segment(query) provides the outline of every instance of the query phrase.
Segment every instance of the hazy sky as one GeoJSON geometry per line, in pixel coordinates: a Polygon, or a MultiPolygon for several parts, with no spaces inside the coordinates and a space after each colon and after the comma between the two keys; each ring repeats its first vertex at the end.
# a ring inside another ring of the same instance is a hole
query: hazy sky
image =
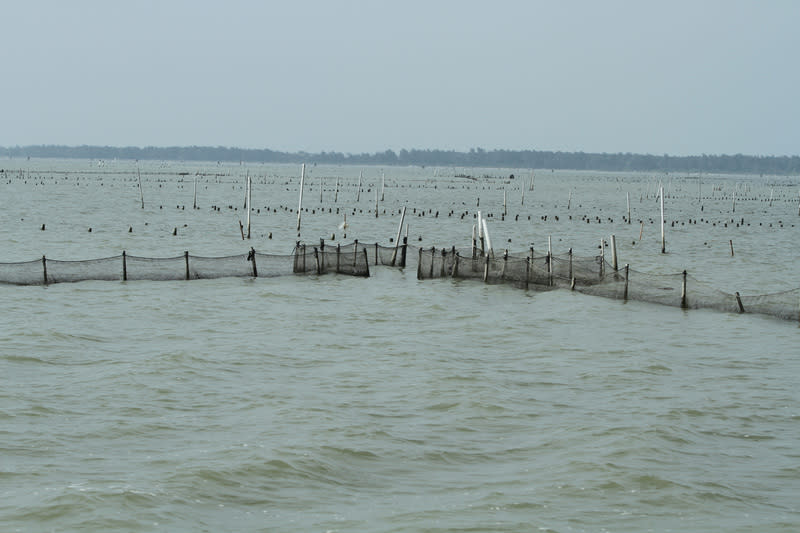
{"type": "Polygon", "coordinates": [[[800,155],[800,0],[470,1],[170,1],[23,1],[3,3],[0,36],[0,146],[42,144],[135,146],[216,145],[293,151],[358,153],[416,148],[467,150],[471,148],[687,154],[800,155]]]}

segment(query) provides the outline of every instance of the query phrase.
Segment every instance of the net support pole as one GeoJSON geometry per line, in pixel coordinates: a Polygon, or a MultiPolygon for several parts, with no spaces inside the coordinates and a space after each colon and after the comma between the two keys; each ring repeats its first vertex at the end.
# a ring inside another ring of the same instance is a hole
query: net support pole
{"type": "Polygon", "coordinates": [[[360,171],[359,176],[357,188],[357,193],[356,202],[360,202],[360,197],[361,187],[362,181],[363,171],[360,171]]]}
{"type": "Polygon", "coordinates": [[[472,259],[475,260],[477,251],[477,243],[476,230],[476,226],[477,225],[473,224],[472,229],[472,259]]]}
{"type": "Polygon", "coordinates": [[[501,281],[504,281],[507,266],[508,254],[508,249],[504,250],[503,259],[503,264],[501,272],[501,281]]]}
{"type": "Polygon", "coordinates": [[[126,251],[122,251],[122,273],[123,281],[127,281],[127,260],[126,251]]]}
{"type": "Polygon", "coordinates": [[[297,216],[297,225],[298,237],[300,236],[301,218],[302,203],[305,173],[305,163],[303,163],[301,169],[301,175],[299,197],[299,202],[297,216]]]}
{"type": "Polygon", "coordinates": [[[253,277],[257,278],[258,274],[256,262],[256,253],[253,247],[251,247],[249,252],[248,254],[248,258],[252,263],[252,267],[253,277]]]}
{"type": "Polygon", "coordinates": [[[599,277],[601,280],[604,274],[605,252],[605,241],[602,237],[601,239],[600,250],[600,260],[599,277]]]}
{"type": "Polygon", "coordinates": [[[405,268],[406,264],[407,252],[407,237],[403,237],[403,244],[401,250],[401,261],[400,266],[405,268]]]}
{"type": "Polygon", "coordinates": [[[610,237],[611,248],[612,254],[612,267],[616,272],[618,269],[618,262],[616,242],[615,236],[613,233],[610,237]]]}
{"type": "Polygon", "coordinates": [[[340,244],[337,244],[336,259],[336,272],[339,273],[340,271],[340,260],[341,248],[340,244]]]}
{"type": "Polygon", "coordinates": [[[367,253],[366,249],[364,249],[364,256],[366,271],[364,275],[365,277],[369,277],[370,276],[369,269],[369,264],[368,260],[367,253]]]}
{"type": "Polygon", "coordinates": [[[525,283],[525,289],[528,290],[529,286],[530,271],[531,257],[526,257],[526,262],[525,283]]]}
{"type": "Polygon", "coordinates": [[[660,189],[660,203],[661,225],[661,254],[665,253],[665,231],[664,208],[664,202],[663,185],[660,189]]]}
{"type": "Polygon", "coordinates": [[[687,304],[687,272],[685,269],[682,273],[681,297],[681,308],[685,309],[688,307],[687,304]]]}
{"type": "Polygon", "coordinates": [[[627,302],[628,296],[628,291],[629,269],[629,264],[625,264],[625,280],[624,287],[623,300],[627,302]]]}
{"type": "Polygon", "coordinates": [[[185,262],[185,279],[188,280],[190,279],[189,257],[189,252],[185,250],[184,254],[185,262]]]}
{"type": "Polygon", "coordinates": [[[417,278],[418,280],[422,279],[422,258],[423,250],[421,247],[419,250],[418,257],[418,261],[417,278]]]}
{"type": "Polygon", "coordinates": [[[376,241],[375,246],[375,263],[376,267],[378,265],[379,253],[379,245],[376,241]]]}
{"type": "Polygon", "coordinates": [[[627,212],[627,223],[631,225],[631,218],[630,199],[629,192],[626,192],[627,212]]]}
{"type": "Polygon", "coordinates": [[[488,282],[489,263],[490,259],[489,255],[487,254],[484,259],[484,271],[483,280],[485,283],[488,282]]]}
{"type": "Polygon", "coordinates": [[[46,259],[45,255],[42,256],[43,276],[43,281],[44,285],[48,285],[48,280],[46,263],[46,259]]]}
{"type": "Polygon", "coordinates": [[[251,210],[252,212],[251,195],[252,188],[251,185],[251,178],[248,173],[247,178],[247,200],[246,204],[247,212],[247,239],[251,239],[251,210]]]}
{"type": "Polygon", "coordinates": [[[406,211],[406,206],[403,206],[401,213],[401,219],[398,228],[395,241],[395,247],[392,255],[391,262],[391,266],[395,266],[397,255],[398,248],[400,244],[400,239],[406,211]]]}
{"type": "Polygon", "coordinates": [[[739,310],[740,314],[745,312],[745,310],[743,306],[739,292],[737,291],[735,295],[739,310]]]}
{"type": "Polygon", "coordinates": [[[319,275],[321,274],[321,267],[318,249],[317,247],[314,247],[314,253],[316,270],[316,274],[319,275]]]}
{"type": "Polygon", "coordinates": [[[142,186],[140,172],[138,165],[137,167],[137,173],[139,188],[140,194],[141,208],[144,209],[143,191],[142,186]]]}
{"type": "Polygon", "coordinates": [[[574,287],[573,268],[573,253],[572,248],[569,248],[569,278],[573,280],[573,285],[574,287]]]}
{"type": "Polygon", "coordinates": [[[732,243],[732,239],[730,239],[729,242],[730,247],[731,257],[734,257],[734,248],[732,243]]]}
{"type": "Polygon", "coordinates": [[[194,184],[193,203],[193,209],[197,209],[197,177],[195,177],[194,180],[194,184]]]}
{"type": "MultiPolygon", "coordinates": [[[[353,246],[354,248],[353,255],[354,256],[353,263],[354,270],[357,264],[358,248],[359,250],[358,243],[358,239],[356,239],[355,238],[353,246]]],[[[366,247],[365,250],[366,252],[366,247]]]]}

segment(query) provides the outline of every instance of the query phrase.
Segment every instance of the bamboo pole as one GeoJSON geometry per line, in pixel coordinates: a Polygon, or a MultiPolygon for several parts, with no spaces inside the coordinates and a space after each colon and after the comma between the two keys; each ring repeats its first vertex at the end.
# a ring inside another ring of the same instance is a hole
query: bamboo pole
{"type": "Polygon", "coordinates": [[[189,252],[185,250],[184,254],[185,262],[185,279],[188,280],[190,279],[189,257],[189,252]]]}
{"type": "Polygon", "coordinates": [[[732,239],[730,240],[729,240],[731,256],[732,258],[734,255],[734,248],[732,243],[732,239]]]}
{"type": "Polygon", "coordinates": [[[305,163],[303,163],[301,169],[301,175],[299,197],[299,202],[297,216],[297,225],[298,237],[300,236],[301,218],[302,202],[303,196],[303,192],[305,173],[305,163]]]}
{"type": "Polygon", "coordinates": [[[252,209],[251,198],[251,190],[252,192],[251,183],[251,178],[248,172],[247,179],[247,200],[246,204],[247,210],[247,239],[251,239],[251,213],[252,209]]]}
{"type": "Polygon", "coordinates": [[[618,262],[616,242],[615,236],[613,233],[610,237],[610,241],[612,256],[612,267],[616,272],[618,269],[618,262]]]}
{"type": "Polygon", "coordinates": [[[46,258],[44,254],[42,257],[43,275],[43,279],[44,285],[48,285],[48,279],[46,263],[46,258]]]}
{"type": "Polygon", "coordinates": [[[405,216],[406,210],[406,206],[403,206],[401,213],[401,219],[398,228],[395,240],[395,245],[391,260],[391,266],[394,266],[396,261],[397,253],[400,242],[400,238],[405,216]]]}
{"type": "Polygon", "coordinates": [[[126,255],[126,251],[123,250],[122,255],[123,276],[123,281],[127,281],[127,266],[126,255]]]}
{"type": "Polygon", "coordinates": [[[144,209],[143,191],[139,167],[137,165],[137,174],[139,186],[140,194],[141,208],[144,209]]]}
{"type": "Polygon", "coordinates": [[[665,231],[664,208],[664,202],[663,185],[660,189],[660,202],[661,224],[661,253],[665,253],[665,231]]]}
{"type": "Polygon", "coordinates": [[[482,221],[483,225],[484,235],[485,235],[486,243],[487,250],[486,251],[487,255],[493,255],[493,249],[491,243],[490,235],[489,235],[487,223],[485,217],[482,221]]]}
{"type": "Polygon", "coordinates": [[[743,306],[739,292],[737,291],[735,295],[739,310],[740,314],[745,312],[745,310],[743,306]]]}
{"type": "Polygon", "coordinates": [[[362,181],[363,171],[360,171],[359,176],[359,178],[357,188],[357,195],[356,202],[360,201],[360,197],[361,187],[362,181]]]}
{"type": "Polygon", "coordinates": [[[631,224],[631,214],[630,201],[630,197],[629,192],[626,192],[627,212],[627,220],[628,224],[631,224]]]}
{"type": "Polygon", "coordinates": [[[623,301],[627,301],[628,297],[628,293],[629,273],[629,264],[625,264],[625,281],[624,288],[623,301]]]}

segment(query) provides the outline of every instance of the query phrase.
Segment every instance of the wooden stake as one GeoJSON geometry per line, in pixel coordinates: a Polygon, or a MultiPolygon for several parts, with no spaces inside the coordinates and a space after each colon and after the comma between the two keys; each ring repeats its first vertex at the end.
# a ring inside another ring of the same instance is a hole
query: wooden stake
{"type": "Polygon", "coordinates": [[[729,240],[731,256],[732,258],[734,255],[734,248],[732,243],[732,239],[730,240],[729,240]]]}
{"type": "Polygon", "coordinates": [[[43,277],[44,285],[48,285],[48,280],[46,262],[46,258],[44,254],[42,257],[43,275],[43,277]]]}
{"type": "Polygon", "coordinates": [[[615,236],[613,233],[610,237],[610,241],[612,256],[612,267],[616,272],[618,269],[618,265],[617,250],[615,236]]]}
{"type": "Polygon", "coordinates": [[[188,280],[190,279],[189,257],[189,255],[188,250],[184,252],[185,262],[185,279],[188,280]]]}
{"type": "Polygon", "coordinates": [[[197,177],[195,177],[194,180],[194,184],[193,203],[193,209],[197,209],[197,177]]]}
{"type": "Polygon", "coordinates": [[[664,201],[663,186],[660,189],[660,201],[661,223],[661,253],[665,253],[665,231],[664,208],[664,201]]]}
{"type": "Polygon", "coordinates": [[[681,308],[686,309],[687,307],[687,272],[685,269],[682,273],[681,299],[681,308]]]}
{"type": "Polygon", "coordinates": [[[357,188],[357,196],[356,201],[358,202],[360,199],[361,185],[362,181],[363,171],[360,171],[359,176],[359,178],[357,188]]]}
{"type": "Polygon", "coordinates": [[[123,281],[127,281],[127,270],[126,255],[126,251],[122,252],[123,272],[123,281]]]}
{"type": "Polygon", "coordinates": [[[247,178],[247,199],[246,203],[247,213],[247,239],[251,238],[251,193],[251,178],[248,173],[247,178]]]}
{"type": "Polygon", "coordinates": [[[301,175],[299,197],[299,203],[297,215],[297,225],[298,237],[300,236],[301,218],[302,203],[304,182],[305,172],[305,163],[303,163],[301,170],[301,175]]]}
{"type": "Polygon", "coordinates": [[[735,295],[739,310],[740,313],[744,313],[745,311],[744,307],[743,306],[739,292],[736,292],[735,295]]]}
{"type": "Polygon", "coordinates": [[[626,302],[628,298],[628,292],[629,270],[629,264],[625,264],[625,278],[624,291],[623,298],[626,302]]]}
{"type": "Polygon", "coordinates": [[[140,172],[138,165],[137,167],[137,172],[139,187],[140,192],[141,208],[144,209],[143,191],[142,186],[140,172]]]}
{"type": "Polygon", "coordinates": [[[406,206],[403,206],[401,214],[401,219],[398,228],[395,241],[395,245],[391,260],[391,266],[394,266],[396,260],[398,248],[400,243],[400,239],[402,228],[404,223],[404,219],[406,211],[406,206]]]}
{"type": "Polygon", "coordinates": [[[631,218],[630,199],[629,192],[626,192],[627,212],[627,218],[628,224],[631,224],[631,218]]]}

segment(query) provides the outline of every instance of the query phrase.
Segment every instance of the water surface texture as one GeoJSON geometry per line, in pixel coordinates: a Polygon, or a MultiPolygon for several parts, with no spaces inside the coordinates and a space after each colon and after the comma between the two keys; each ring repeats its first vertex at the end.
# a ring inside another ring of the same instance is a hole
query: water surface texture
{"type": "MultiPolygon", "coordinates": [[[[800,332],[797,321],[604,299],[563,290],[545,291],[453,279],[418,280],[413,264],[406,268],[372,267],[369,279],[336,275],[173,281],[90,281],[39,286],[0,285],[4,303],[0,344],[0,528],[4,531],[710,531],[797,531],[800,526],[800,332]]],[[[410,245],[469,247],[477,210],[487,217],[495,250],[546,250],[549,236],[554,252],[590,256],[614,233],[621,261],[647,273],[689,273],[730,293],[761,294],[799,287],[798,179],[785,177],[627,174],[486,169],[306,167],[300,241],[391,243],[405,205],[410,245]],[[665,188],[666,254],[661,253],[658,188],[665,188]],[[630,198],[632,224],[625,221],[630,198]]],[[[91,259],[127,253],[145,257],[220,256],[247,252],[290,254],[296,241],[300,166],[208,164],[175,162],[4,160],[0,184],[0,262],[91,259]],[[245,177],[253,178],[251,240],[241,240],[239,221],[246,224],[245,177]]]]}

